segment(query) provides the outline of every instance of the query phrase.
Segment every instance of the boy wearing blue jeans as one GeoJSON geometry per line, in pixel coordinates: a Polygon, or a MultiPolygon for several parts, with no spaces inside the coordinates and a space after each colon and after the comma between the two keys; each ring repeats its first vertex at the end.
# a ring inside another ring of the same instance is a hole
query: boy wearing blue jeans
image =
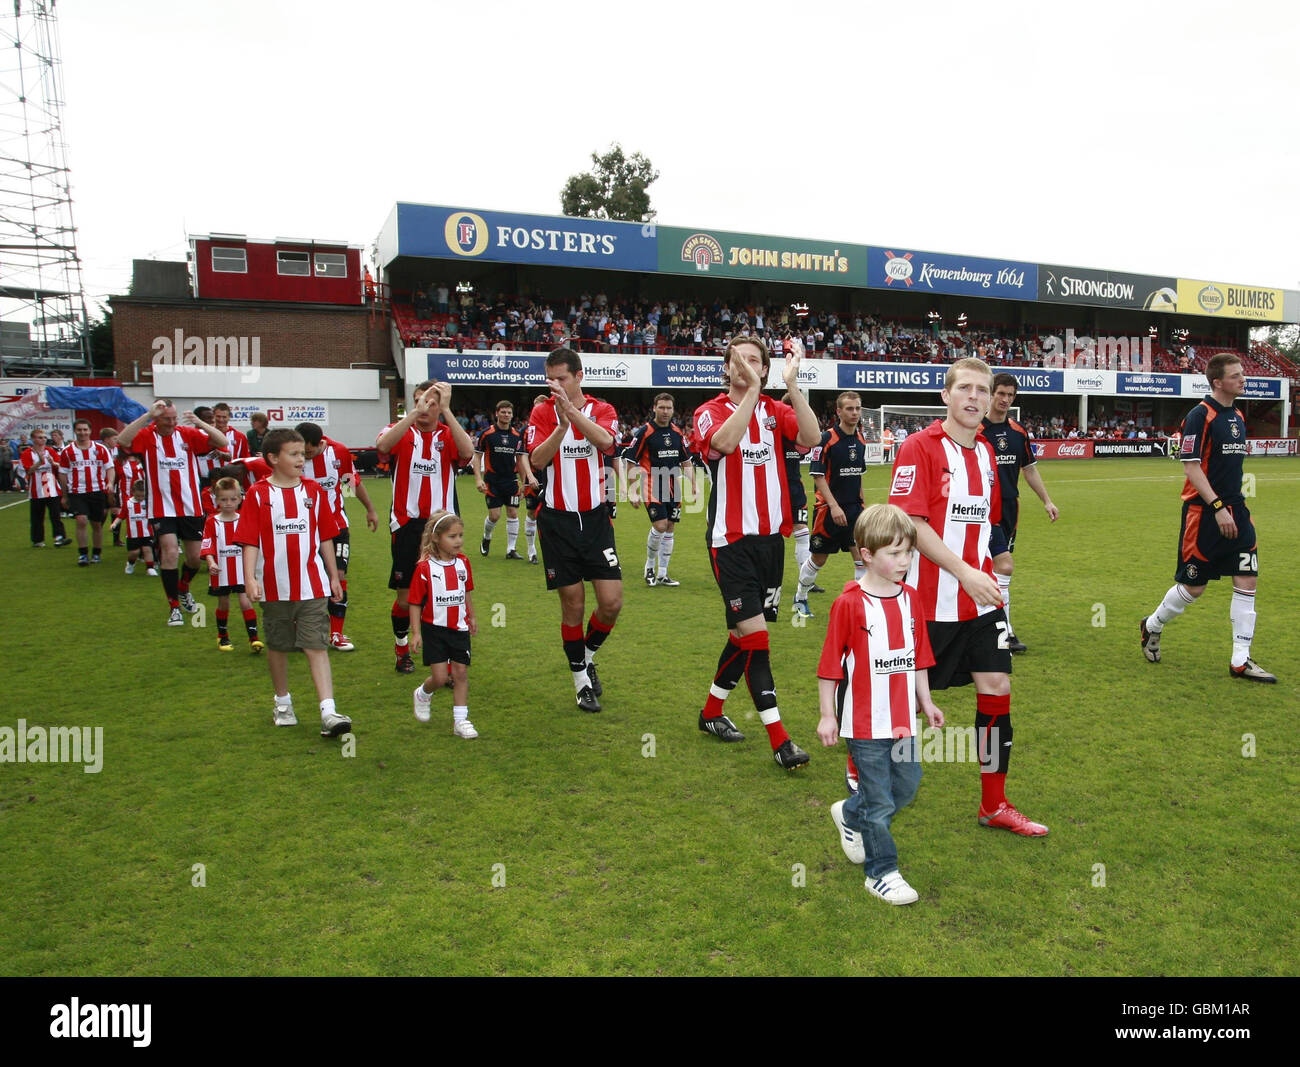
{"type": "Polygon", "coordinates": [[[854,524],[854,539],[868,570],[860,581],[848,582],[831,609],[826,638],[818,668],[820,717],[817,733],[824,746],[831,747],[843,736],[858,771],[859,790],[830,807],[845,855],[864,866],[867,890],[885,902],[899,906],[917,901],[918,895],[899,873],[897,849],[889,828],[895,813],[912,801],[920,784],[921,766],[916,737],[916,713],[919,707],[932,727],[942,727],[945,716],[931,701],[926,668],[934,664],[923,609],[915,589],[903,583],[911,564],[917,536],[914,521],[896,505],[878,504],[866,509],[854,524]]]}

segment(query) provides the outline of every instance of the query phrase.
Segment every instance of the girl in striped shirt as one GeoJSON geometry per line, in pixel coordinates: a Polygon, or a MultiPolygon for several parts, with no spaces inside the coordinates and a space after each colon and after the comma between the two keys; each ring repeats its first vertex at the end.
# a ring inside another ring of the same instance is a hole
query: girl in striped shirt
{"type": "Polygon", "coordinates": [[[465,529],[461,517],[443,509],[429,516],[421,540],[419,558],[408,593],[412,653],[423,647],[423,663],[430,668],[430,675],[413,691],[414,715],[419,722],[430,722],[432,694],[450,681],[453,689],[453,732],[460,738],[473,739],[479,735],[468,717],[467,699],[471,636],[478,632],[470,595],[474,585],[469,560],[461,551],[465,529]]]}

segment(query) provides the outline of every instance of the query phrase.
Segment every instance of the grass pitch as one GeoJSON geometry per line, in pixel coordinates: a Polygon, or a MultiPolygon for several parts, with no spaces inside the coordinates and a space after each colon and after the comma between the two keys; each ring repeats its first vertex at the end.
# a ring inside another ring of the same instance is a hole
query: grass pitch
{"type": "MultiPolygon", "coordinates": [[[[687,514],[678,531],[673,590],[641,583],[646,516],[624,504],[616,526],[626,581],[624,614],[600,657],[604,713],[578,712],[560,647],[557,597],[544,591],[541,569],[504,560],[504,522],[485,561],[476,554],[483,500],[461,479],[481,631],[474,643],[469,709],[482,737],[469,743],[451,735],[450,693],[436,696],[431,725],[413,720],[410,678],[392,671],[386,534],[365,532],[354,500],[348,629],[359,650],[331,656],[339,709],[355,719],[355,749],[319,737],[305,661],[290,662],[299,728],[272,728],[269,674],[234,625],[235,652],[219,654],[209,602],[208,628],[168,629],[158,580],[122,574],[123,550],[109,548],[101,568],[77,569],[73,549],[27,549],[26,504],[0,511],[7,599],[0,627],[7,663],[2,726],[102,726],[105,752],[98,775],[71,764],[0,763],[0,970],[9,975],[364,974],[763,974],[1268,975],[1292,972],[1297,955],[1297,706],[1300,466],[1292,459],[1250,460],[1262,564],[1255,657],[1282,680],[1269,688],[1229,679],[1228,582],[1219,582],[1165,633],[1162,664],[1145,663],[1136,627],[1172,582],[1181,472],[1173,461],[1110,459],[1041,465],[1063,519],[1053,528],[1029,491],[1024,492],[1011,620],[1031,651],[1015,660],[1012,704],[1016,733],[1008,796],[1052,834],[1034,841],[976,826],[976,765],[928,763],[917,802],[894,822],[904,874],[922,896],[915,906],[891,909],[870,897],[840,851],[827,810],[843,793],[843,750],[816,746],[816,666],[831,596],[814,598],[815,619],[802,629],[791,624],[792,550],[772,658],[784,720],[814,761],[793,775],[776,767],[742,684],[727,709],[751,740],[727,747],[696,730],[696,719],[724,638],[721,604],[707,566],[701,514],[687,514]]],[[[954,727],[973,723],[974,692],[968,688],[935,694],[954,727]]],[[[883,500],[889,473],[882,467],[866,475],[867,502],[883,500]]],[[[821,583],[834,591],[850,574],[846,560],[832,558],[821,583]]],[[[366,482],[382,513],[387,483],[366,482]]]]}

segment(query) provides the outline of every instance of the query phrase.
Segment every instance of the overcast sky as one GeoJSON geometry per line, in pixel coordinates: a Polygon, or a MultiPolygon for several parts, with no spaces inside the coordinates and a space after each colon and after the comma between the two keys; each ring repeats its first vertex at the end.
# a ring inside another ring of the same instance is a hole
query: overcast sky
{"type": "Polygon", "coordinates": [[[369,247],[396,200],[558,215],[560,188],[612,141],[648,155],[662,175],[650,190],[661,223],[1300,288],[1296,105],[1300,80],[1300,18],[1283,2],[947,2],[658,3],[486,0],[466,2],[227,0],[65,0],[58,4],[76,221],[90,298],[126,291],[132,258],[183,259],[187,232],[340,239],[369,247]]]}

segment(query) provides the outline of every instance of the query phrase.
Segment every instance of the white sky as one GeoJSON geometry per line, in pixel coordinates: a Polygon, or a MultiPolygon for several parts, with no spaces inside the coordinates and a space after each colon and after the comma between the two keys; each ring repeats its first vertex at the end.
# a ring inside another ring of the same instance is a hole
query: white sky
{"type": "Polygon", "coordinates": [[[1300,97],[1300,18],[1281,0],[1055,3],[874,0],[736,4],[478,0],[424,2],[61,0],[59,14],[75,212],[90,297],[126,291],[132,258],[183,258],[187,231],[338,239],[369,246],[396,200],[558,215],[561,185],[613,140],[649,156],[662,175],[650,191],[661,223],[1300,288],[1296,102],[1300,97]]]}

